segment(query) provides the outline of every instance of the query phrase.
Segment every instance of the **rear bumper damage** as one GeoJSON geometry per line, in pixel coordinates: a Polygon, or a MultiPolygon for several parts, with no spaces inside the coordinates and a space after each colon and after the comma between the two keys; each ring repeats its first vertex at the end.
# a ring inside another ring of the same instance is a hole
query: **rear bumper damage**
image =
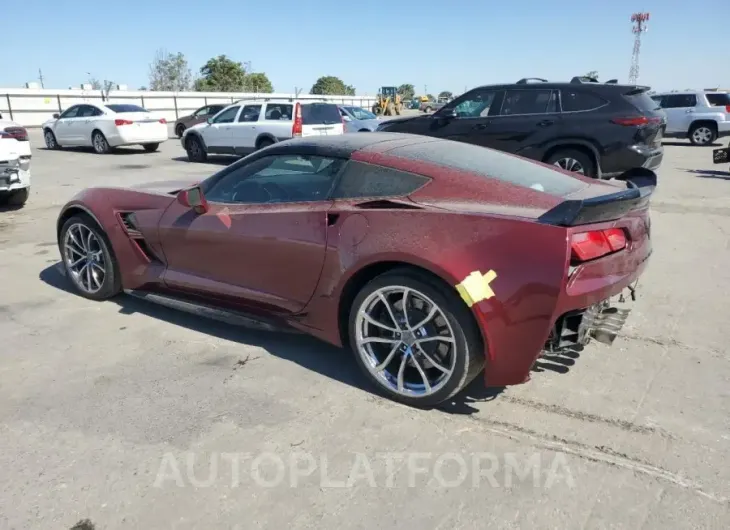
{"type": "Polygon", "coordinates": [[[558,317],[555,323],[542,353],[556,353],[578,349],[586,345],[593,340],[606,344],[611,345],[620,333],[626,321],[631,310],[631,304],[636,298],[637,283],[635,282],[618,295],[583,309],[567,312],[558,317]]]}

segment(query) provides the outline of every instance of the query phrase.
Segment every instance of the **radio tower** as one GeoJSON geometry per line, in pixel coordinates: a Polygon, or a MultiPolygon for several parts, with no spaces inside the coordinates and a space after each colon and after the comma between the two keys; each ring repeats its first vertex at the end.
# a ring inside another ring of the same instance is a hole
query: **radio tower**
{"type": "Polygon", "coordinates": [[[631,15],[632,31],[635,36],[629,78],[629,84],[637,84],[639,76],[639,60],[642,34],[647,31],[647,25],[650,14],[647,12],[638,12],[631,15]]]}

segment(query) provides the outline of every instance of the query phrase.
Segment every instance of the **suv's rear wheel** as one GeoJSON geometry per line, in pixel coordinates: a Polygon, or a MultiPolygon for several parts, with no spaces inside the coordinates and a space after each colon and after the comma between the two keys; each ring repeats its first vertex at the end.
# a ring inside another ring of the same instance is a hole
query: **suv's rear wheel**
{"type": "Polygon", "coordinates": [[[710,124],[706,123],[699,123],[697,124],[693,124],[689,132],[689,138],[692,144],[702,146],[711,144],[717,139],[717,129],[710,124]]]}
{"type": "Polygon", "coordinates": [[[546,162],[559,167],[562,169],[590,177],[595,177],[596,173],[595,164],[591,157],[584,152],[574,149],[562,149],[555,152],[548,157],[546,162]]]}

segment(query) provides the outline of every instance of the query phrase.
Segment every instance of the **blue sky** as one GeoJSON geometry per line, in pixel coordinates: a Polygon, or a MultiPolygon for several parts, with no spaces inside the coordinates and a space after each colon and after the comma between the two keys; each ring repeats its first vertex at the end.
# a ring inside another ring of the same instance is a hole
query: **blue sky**
{"type": "Polygon", "coordinates": [[[374,94],[381,85],[415,84],[417,93],[447,90],[459,93],[476,85],[511,81],[527,76],[561,80],[596,69],[602,78],[627,80],[633,43],[629,18],[633,11],[650,11],[649,31],[643,38],[640,82],[658,89],[730,86],[730,41],[728,0],[706,0],[698,4],[676,0],[591,2],[584,0],[522,1],[458,0],[451,2],[400,0],[389,3],[324,0],[260,2],[228,0],[204,2],[173,0],[129,0],[111,3],[87,0],[29,0],[2,3],[3,26],[7,29],[15,22],[29,29],[14,37],[0,50],[0,87],[21,87],[27,81],[36,81],[41,67],[47,88],[65,88],[85,82],[88,73],[99,79],[108,79],[136,88],[148,84],[148,67],[158,48],[184,53],[195,73],[208,58],[222,53],[268,74],[277,92],[292,92],[296,86],[307,91],[320,75],[335,75],[357,88],[357,94],[374,94]]]}

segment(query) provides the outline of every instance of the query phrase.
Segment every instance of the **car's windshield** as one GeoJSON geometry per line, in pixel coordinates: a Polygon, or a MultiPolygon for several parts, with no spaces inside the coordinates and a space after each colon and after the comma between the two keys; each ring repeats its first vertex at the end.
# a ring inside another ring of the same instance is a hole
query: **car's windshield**
{"type": "Polygon", "coordinates": [[[730,106],[730,94],[726,93],[707,93],[706,95],[707,99],[711,106],[730,106]]]}
{"type": "Polygon", "coordinates": [[[368,120],[377,118],[375,114],[360,107],[350,106],[342,107],[357,120],[368,120]]]}
{"type": "Polygon", "coordinates": [[[121,113],[144,112],[149,112],[142,107],[136,105],[128,104],[110,104],[105,106],[116,113],[121,113]]]}

